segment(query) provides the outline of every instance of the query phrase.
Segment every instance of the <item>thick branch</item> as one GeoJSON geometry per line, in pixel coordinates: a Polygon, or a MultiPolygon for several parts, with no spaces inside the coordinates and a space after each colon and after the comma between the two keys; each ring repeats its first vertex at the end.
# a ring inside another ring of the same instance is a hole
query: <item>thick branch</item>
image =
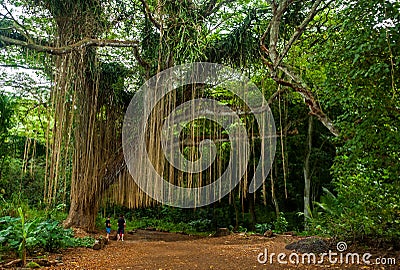
{"type": "Polygon", "coordinates": [[[154,17],[147,2],[145,1],[147,0],[141,0],[142,3],[145,10],[146,14],[147,15],[149,19],[157,29],[161,29],[161,25],[154,17]]]}
{"type": "MultiPolygon", "coordinates": [[[[275,6],[277,5],[275,4],[272,5],[272,10],[273,16],[268,27],[270,27],[269,55],[274,67],[278,63],[280,58],[278,53],[277,46],[279,39],[280,25],[282,17],[285,12],[287,8],[293,1],[294,0],[286,0],[280,2],[279,6],[275,6]]],[[[264,34],[266,36],[265,32],[264,34]]],[[[264,36],[262,37],[265,38],[264,36]]]]}
{"type": "Polygon", "coordinates": [[[310,114],[316,116],[319,121],[335,136],[339,136],[339,132],[334,125],[332,121],[322,110],[319,104],[316,100],[311,91],[308,90],[303,87],[296,84],[281,79],[275,78],[274,79],[278,84],[292,88],[293,90],[297,92],[304,98],[304,102],[306,103],[310,110],[310,114]]]}
{"type": "MultiPolygon", "coordinates": [[[[14,17],[10,11],[4,3],[2,3],[2,8],[6,10],[10,18],[6,18],[8,19],[12,20],[13,24],[13,26],[12,28],[19,32],[22,36],[23,36],[30,42],[32,40],[28,32],[23,25],[20,24],[14,17]]],[[[4,17],[5,19],[6,17],[6,15],[5,14],[4,17]]]]}
{"type": "Polygon", "coordinates": [[[0,41],[6,44],[22,46],[23,47],[34,50],[38,52],[44,52],[55,55],[60,55],[67,54],[73,51],[77,51],[82,49],[86,47],[96,46],[97,47],[107,47],[105,46],[114,47],[133,47],[138,45],[140,43],[137,41],[131,41],[109,40],[102,40],[96,39],[86,38],[76,43],[69,45],[61,47],[55,47],[47,46],[31,43],[25,41],[9,38],[0,34],[0,41]]]}
{"type": "Polygon", "coordinates": [[[31,70],[38,70],[42,71],[43,69],[44,68],[34,67],[30,67],[17,64],[0,64],[0,67],[9,68],[15,68],[31,70]]]}
{"type": "Polygon", "coordinates": [[[282,66],[277,67],[282,71],[283,71],[285,75],[289,77],[291,80],[297,84],[301,84],[301,82],[300,78],[299,78],[291,71],[286,67],[282,66]]]}
{"type": "Polygon", "coordinates": [[[224,4],[228,4],[229,3],[234,2],[234,0],[226,0],[222,1],[217,4],[217,0],[210,0],[202,16],[205,18],[211,15],[220,9],[224,4]]]}
{"type": "Polygon", "coordinates": [[[271,22],[269,22],[266,28],[266,29],[263,34],[260,40],[260,46],[265,48],[267,54],[269,54],[269,52],[267,48],[265,46],[265,40],[270,30],[271,24],[271,22]]]}
{"type": "MultiPolygon", "coordinates": [[[[279,2],[279,6],[275,1],[272,1],[272,12],[273,16],[263,35],[260,40],[261,58],[268,68],[271,76],[278,84],[289,87],[303,96],[305,102],[308,106],[310,110],[310,114],[316,116],[322,124],[324,124],[333,135],[338,136],[339,132],[334,126],[332,121],[328,117],[322,110],[317,101],[314,97],[311,91],[309,91],[307,86],[303,85],[302,80],[294,73],[282,65],[282,61],[289,51],[295,41],[299,38],[316,15],[321,9],[318,8],[323,0],[316,0],[313,4],[307,16],[297,28],[283,49],[281,53],[278,52],[277,47],[279,40],[280,23],[283,15],[287,8],[293,1],[291,0],[287,0],[279,2]],[[282,71],[291,81],[287,81],[279,78],[277,74],[278,69],[282,71]],[[265,40],[268,34],[269,32],[269,43],[268,48],[265,44],[265,40]],[[266,56],[269,56],[270,61],[267,60],[266,56]]],[[[276,97],[272,96],[269,101],[269,104],[276,97]]],[[[332,1],[330,1],[322,9],[326,8],[332,1]]]]}
{"type": "Polygon", "coordinates": [[[307,26],[317,13],[318,11],[317,9],[320,4],[323,0],[318,0],[316,1],[315,1],[308,15],[303,21],[296,29],[296,30],[291,37],[277,60],[274,64],[274,68],[278,67],[282,61],[283,59],[287,54],[293,44],[301,35],[304,31],[307,26]]]}
{"type": "Polygon", "coordinates": [[[307,86],[302,86],[301,83],[302,81],[294,74],[285,67],[279,65],[279,69],[285,73],[285,75],[289,77],[294,83],[285,81],[281,79],[275,78],[273,79],[279,84],[288,86],[303,96],[305,103],[309,106],[310,110],[310,114],[316,116],[321,123],[328,128],[328,129],[333,135],[338,136],[339,132],[335,127],[333,123],[322,110],[318,102],[313,95],[311,91],[307,90],[307,86]]]}
{"type": "Polygon", "coordinates": [[[269,25],[270,27],[270,36],[268,52],[271,61],[274,63],[278,57],[277,46],[277,44],[279,36],[279,27],[281,18],[277,16],[277,8],[275,4],[272,7],[273,16],[271,20],[269,25]]]}
{"type": "Polygon", "coordinates": [[[141,66],[147,70],[150,68],[150,64],[144,60],[140,54],[138,49],[136,45],[135,47],[134,45],[133,50],[135,58],[141,66]]]}

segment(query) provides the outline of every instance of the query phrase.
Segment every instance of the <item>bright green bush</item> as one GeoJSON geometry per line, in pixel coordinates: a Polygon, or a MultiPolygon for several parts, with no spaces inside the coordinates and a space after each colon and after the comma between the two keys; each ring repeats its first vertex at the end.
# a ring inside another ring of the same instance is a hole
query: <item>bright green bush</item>
{"type": "Polygon", "coordinates": [[[261,224],[256,224],[255,226],[257,234],[258,233],[263,234],[267,231],[272,229],[272,228],[271,224],[267,223],[263,223],[261,224]]]}
{"type": "Polygon", "coordinates": [[[212,230],[212,221],[208,219],[199,219],[197,220],[191,221],[189,224],[189,226],[191,226],[193,230],[200,232],[208,232],[212,230]]]}
{"type": "Polygon", "coordinates": [[[31,253],[38,251],[43,251],[54,252],[63,248],[79,246],[84,246],[89,247],[94,243],[94,239],[89,237],[83,238],[74,238],[73,231],[70,229],[65,229],[60,225],[58,221],[50,220],[41,221],[37,218],[24,221],[25,232],[25,236],[24,236],[21,223],[21,217],[14,218],[16,217],[5,216],[0,218],[0,249],[8,251],[18,251],[25,238],[25,246],[27,251],[31,253]]]}
{"type": "Polygon", "coordinates": [[[316,223],[323,233],[339,238],[359,239],[368,238],[378,238],[389,241],[393,241],[400,239],[400,195],[394,184],[385,181],[384,174],[372,173],[368,170],[355,172],[347,177],[338,178],[337,183],[337,196],[319,204],[320,208],[324,210],[316,218],[316,223]]]}
{"type": "Polygon", "coordinates": [[[287,219],[286,221],[285,214],[282,212],[281,212],[277,219],[273,222],[274,232],[278,233],[282,233],[287,231],[288,225],[289,225],[287,219]]]}

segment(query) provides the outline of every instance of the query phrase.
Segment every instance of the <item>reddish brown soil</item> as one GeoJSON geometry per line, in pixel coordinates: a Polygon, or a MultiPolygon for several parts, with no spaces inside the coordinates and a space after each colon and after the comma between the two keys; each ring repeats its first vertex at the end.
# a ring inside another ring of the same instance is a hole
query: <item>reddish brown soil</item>
{"type": "MultiPolygon", "coordinates": [[[[151,270],[182,269],[199,269],[203,270],[210,269],[222,270],[227,269],[245,270],[250,269],[400,269],[400,253],[385,253],[389,257],[396,257],[397,264],[393,266],[367,265],[330,264],[326,261],[323,265],[313,264],[278,264],[276,257],[273,264],[268,263],[262,264],[257,261],[257,256],[267,248],[269,254],[285,252],[288,256],[292,252],[284,248],[287,244],[298,241],[300,237],[282,235],[271,238],[260,236],[249,236],[237,234],[221,237],[206,237],[200,238],[187,235],[139,230],[132,235],[126,235],[124,242],[111,240],[105,248],[97,251],[87,248],[78,248],[65,250],[62,254],[52,254],[50,259],[62,257],[62,264],[47,269],[147,269],[151,270]]],[[[384,255],[381,250],[380,256],[384,255]]]]}

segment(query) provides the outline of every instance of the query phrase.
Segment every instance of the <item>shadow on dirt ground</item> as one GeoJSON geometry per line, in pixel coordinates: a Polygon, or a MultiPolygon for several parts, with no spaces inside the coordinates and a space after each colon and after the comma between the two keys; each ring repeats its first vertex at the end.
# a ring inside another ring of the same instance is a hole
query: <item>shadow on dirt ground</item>
{"type": "Polygon", "coordinates": [[[360,264],[351,263],[351,257],[346,264],[346,252],[355,252],[356,247],[350,247],[342,252],[342,264],[340,254],[335,247],[330,246],[331,252],[338,254],[332,256],[332,262],[326,256],[323,263],[319,263],[322,254],[316,254],[316,260],[305,257],[302,263],[302,254],[285,248],[305,238],[303,237],[287,235],[280,235],[269,238],[259,235],[233,234],[222,237],[203,237],[163,232],[143,230],[138,230],[131,234],[126,234],[124,242],[111,240],[103,249],[97,251],[89,248],[66,249],[62,254],[54,254],[49,257],[59,258],[63,261],[57,266],[48,267],[47,269],[142,269],[157,270],[171,269],[175,270],[200,269],[237,270],[256,269],[400,269],[400,255],[398,251],[366,250],[360,250],[360,264]],[[386,256],[385,259],[394,258],[396,265],[386,259],[386,264],[375,264],[377,258],[386,256]],[[371,253],[369,260],[372,264],[368,265],[362,262],[362,255],[367,252],[371,253]],[[297,257],[300,263],[295,263],[297,257]],[[279,257],[279,253],[285,254],[279,257]]]}

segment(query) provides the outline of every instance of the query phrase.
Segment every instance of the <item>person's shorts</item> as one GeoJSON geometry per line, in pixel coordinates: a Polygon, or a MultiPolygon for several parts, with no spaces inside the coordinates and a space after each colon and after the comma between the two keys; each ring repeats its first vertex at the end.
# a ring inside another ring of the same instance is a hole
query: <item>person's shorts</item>
{"type": "Polygon", "coordinates": [[[118,228],[117,234],[124,234],[124,228],[118,228]]]}
{"type": "Polygon", "coordinates": [[[111,233],[111,228],[107,227],[106,229],[106,233],[109,234],[111,233]]]}

